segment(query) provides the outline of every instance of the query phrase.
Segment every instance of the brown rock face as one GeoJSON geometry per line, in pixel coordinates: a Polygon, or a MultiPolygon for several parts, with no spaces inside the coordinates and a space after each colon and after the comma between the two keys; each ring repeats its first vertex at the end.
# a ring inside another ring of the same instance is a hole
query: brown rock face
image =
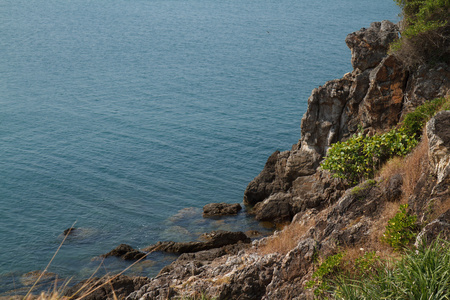
{"type": "Polygon", "coordinates": [[[374,67],[383,59],[387,52],[390,43],[398,38],[398,27],[390,21],[383,21],[381,22],[374,22],[368,29],[364,28],[360,30],[348,35],[345,41],[347,45],[351,50],[352,54],[352,60],[351,60],[353,68],[362,71],[374,67]]]}

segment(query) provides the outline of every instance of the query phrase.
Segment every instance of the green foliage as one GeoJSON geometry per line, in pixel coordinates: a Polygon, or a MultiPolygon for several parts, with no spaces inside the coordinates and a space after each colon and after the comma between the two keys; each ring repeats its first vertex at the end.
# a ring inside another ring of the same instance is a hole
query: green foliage
{"type": "Polygon", "coordinates": [[[307,289],[315,288],[314,293],[317,296],[324,295],[328,291],[329,291],[331,287],[328,280],[325,279],[332,274],[337,270],[343,259],[344,253],[339,253],[334,255],[330,256],[322,263],[319,266],[312,276],[313,280],[308,281],[306,285],[307,289]]]}
{"type": "Polygon", "coordinates": [[[404,27],[401,38],[391,46],[391,50],[395,53],[409,66],[413,66],[421,63],[445,60],[449,61],[449,43],[448,39],[449,31],[450,0],[393,0],[402,8],[404,27]]]}
{"type": "Polygon", "coordinates": [[[403,127],[399,129],[395,129],[383,134],[370,137],[360,133],[343,142],[337,142],[329,149],[328,154],[324,161],[322,162],[321,167],[326,170],[330,170],[337,177],[342,178],[347,180],[349,184],[354,185],[364,178],[372,178],[376,169],[380,167],[383,162],[394,156],[403,156],[410,152],[418,143],[414,135],[409,135],[403,127]]]}
{"type": "Polygon", "coordinates": [[[380,167],[382,163],[395,156],[404,156],[410,152],[418,143],[423,128],[427,121],[439,111],[445,109],[450,109],[450,98],[438,98],[425,103],[406,115],[399,129],[394,129],[386,133],[369,137],[360,133],[354,135],[346,141],[334,143],[328,151],[327,156],[321,165],[322,168],[331,172],[337,177],[347,180],[349,184],[354,185],[358,184],[361,180],[373,177],[376,170],[380,167]]]}
{"type": "Polygon", "coordinates": [[[406,246],[415,238],[416,234],[415,232],[417,216],[413,215],[409,215],[407,211],[408,205],[406,204],[400,206],[399,211],[393,218],[388,221],[388,225],[386,226],[386,230],[381,240],[388,244],[396,250],[400,250],[406,246]]]}
{"type": "Polygon", "coordinates": [[[415,109],[414,111],[407,114],[403,121],[402,126],[408,134],[416,134],[416,137],[420,135],[424,126],[428,120],[432,117],[439,111],[446,108],[449,104],[450,101],[444,98],[438,98],[431,101],[427,102],[420,106],[415,109]]]}
{"type": "Polygon", "coordinates": [[[334,282],[335,286],[333,298],[338,299],[433,299],[450,299],[450,242],[437,239],[429,246],[423,244],[417,249],[408,250],[399,262],[384,262],[378,266],[376,270],[371,271],[368,275],[358,279],[350,279],[342,276],[338,280],[334,282]]]}

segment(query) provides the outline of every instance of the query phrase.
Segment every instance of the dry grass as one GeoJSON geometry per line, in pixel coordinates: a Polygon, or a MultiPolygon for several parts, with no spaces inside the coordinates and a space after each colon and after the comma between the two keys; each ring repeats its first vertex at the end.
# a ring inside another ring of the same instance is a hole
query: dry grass
{"type": "Polygon", "coordinates": [[[272,253],[286,254],[295,247],[298,243],[301,237],[314,225],[312,221],[306,224],[302,223],[292,223],[284,227],[281,231],[266,239],[266,243],[258,248],[258,253],[264,255],[272,253]]]}
{"type": "Polygon", "coordinates": [[[395,157],[391,159],[382,167],[378,173],[378,176],[386,179],[386,183],[392,176],[399,174],[402,175],[403,180],[403,184],[402,188],[403,192],[401,203],[406,203],[408,198],[413,194],[416,185],[421,175],[427,172],[428,162],[428,139],[426,134],[424,133],[421,141],[413,151],[409,155],[404,158],[399,157],[395,157]]]}
{"type": "Polygon", "coordinates": [[[403,187],[404,195],[407,199],[408,197],[413,194],[416,185],[421,175],[427,172],[428,164],[428,139],[425,133],[422,135],[422,139],[418,146],[414,149],[412,153],[406,157],[404,165],[404,172],[403,187]]]}
{"type": "Polygon", "coordinates": [[[389,220],[393,218],[397,214],[399,207],[402,204],[399,202],[392,202],[386,201],[382,210],[382,211],[377,219],[372,222],[370,239],[366,242],[364,246],[366,251],[375,251],[384,255],[390,256],[394,255],[393,249],[389,246],[381,241],[381,239],[386,230],[386,226],[389,220]]]}

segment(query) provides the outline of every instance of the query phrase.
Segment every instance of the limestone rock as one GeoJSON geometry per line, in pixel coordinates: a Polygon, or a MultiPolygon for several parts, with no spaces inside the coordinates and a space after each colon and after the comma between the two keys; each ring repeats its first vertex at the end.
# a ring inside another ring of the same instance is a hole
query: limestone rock
{"type": "Polygon", "coordinates": [[[387,56],[371,71],[369,77],[370,85],[364,98],[360,106],[359,111],[358,118],[364,128],[371,128],[372,132],[389,129],[398,123],[401,113],[403,105],[404,88],[406,84],[407,74],[403,69],[399,61],[393,56],[387,56]]]}
{"type": "Polygon", "coordinates": [[[429,149],[430,161],[433,172],[437,177],[438,183],[442,182],[450,173],[450,111],[438,112],[435,117],[430,120],[427,125],[427,133],[429,144],[429,149]]]}
{"type": "Polygon", "coordinates": [[[433,221],[425,226],[419,234],[416,239],[415,246],[419,246],[421,242],[431,243],[431,242],[438,237],[442,239],[450,240],[450,209],[433,221]]]}
{"type": "Polygon", "coordinates": [[[363,28],[356,32],[350,34],[346,37],[345,41],[347,45],[351,50],[352,54],[352,58],[351,60],[353,68],[363,71],[369,68],[375,67],[385,56],[389,48],[389,44],[398,38],[399,30],[397,26],[391,22],[384,20],[386,21],[372,23],[369,28],[363,28]]]}
{"type": "Polygon", "coordinates": [[[234,215],[238,213],[242,208],[240,204],[238,203],[233,204],[221,203],[212,203],[205,205],[203,208],[203,215],[204,217],[208,217],[226,215],[234,215]]]}

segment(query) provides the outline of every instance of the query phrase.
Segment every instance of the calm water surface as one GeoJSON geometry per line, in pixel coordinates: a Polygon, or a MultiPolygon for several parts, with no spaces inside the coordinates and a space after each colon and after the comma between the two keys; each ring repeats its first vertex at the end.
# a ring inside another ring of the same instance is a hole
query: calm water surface
{"type": "MultiPolygon", "coordinates": [[[[268,156],[275,150],[288,150],[300,137],[300,122],[312,89],[351,70],[350,53],[343,41],[348,33],[385,19],[398,21],[398,9],[392,0],[326,0],[313,2],[304,0],[217,1],[213,0],[95,0],[0,0],[0,246],[0,293],[20,286],[20,274],[45,267],[62,239],[62,232],[76,221],[81,233],[65,242],[49,270],[65,277],[73,276],[77,279],[89,276],[99,263],[95,258],[122,243],[143,247],[161,240],[194,241],[200,233],[215,229],[242,230],[262,228],[243,212],[237,217],[205,221],[201,216],[201,206],[213,202],[241,203],[246,185],[261,171],[268,156]]],[[[140,267],[132,268],[131,274],[153,275],[172,258],[154,254],[140,267]]],[[[128,266],[123,262],[111,259],[104,262],[106,271],[116,271],[128,266]]]]}

